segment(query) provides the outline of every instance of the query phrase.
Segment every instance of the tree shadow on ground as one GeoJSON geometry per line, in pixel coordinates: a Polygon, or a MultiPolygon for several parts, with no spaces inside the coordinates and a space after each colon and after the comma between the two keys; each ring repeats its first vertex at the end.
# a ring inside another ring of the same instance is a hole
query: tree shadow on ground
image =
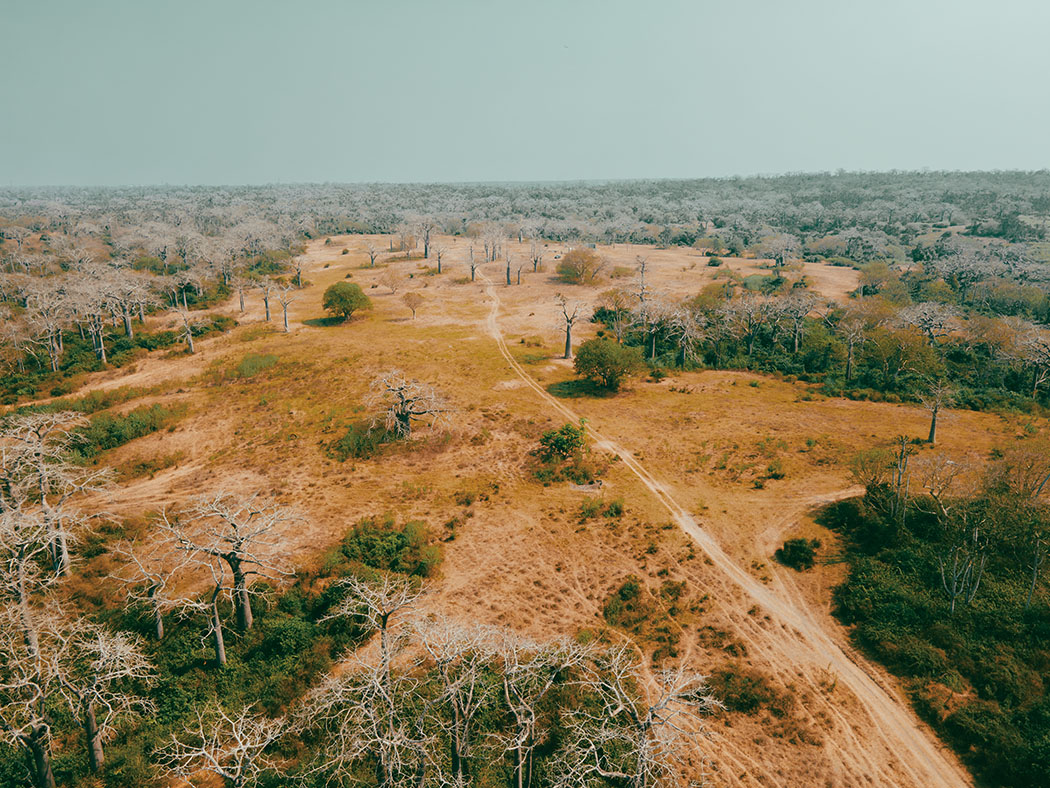
{"type": "Polygon", "coordinates": [[[552,395],[559,398],[570,399],[586,397],[605,398],[615,396],[616,392],[595,384],[592,380],[585,379],[574,379],[552,383],[546,386],[546,391],[552,395]]]}
{"type": "Polygon", "coordinates": [[[347,321],[344,318],[328,316],[330,317],[317,318],[309,319],[302,321],[304,325],[316,327],[325,327],[339,325],[347,321]]]}

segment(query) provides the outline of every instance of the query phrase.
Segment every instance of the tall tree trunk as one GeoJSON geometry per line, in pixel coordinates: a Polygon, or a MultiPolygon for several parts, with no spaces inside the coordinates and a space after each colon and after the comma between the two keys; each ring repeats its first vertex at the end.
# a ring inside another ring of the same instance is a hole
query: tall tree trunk
{"type": "Polygon", "coordinates": [[[287,307],[283,307],[283,318],[284,332],[289,332],[289,327],[288,318],[287,307]]]}
{"type": "Polygon", "coordinates": [[[34,788],[56,788],[56,783],[52,772],[50,748],[47,737],[47,729],[43,726],[35,726],[29,736],[23,738],[29,757],[29,762],[34,788]]]}
{"type": "Polygon", "coordinates": [[[250,602],[250,596],[246,576],[239,563],[236,559],[230,563],[234,581],[235,597],[237,611],[236,616],[237,628],[245,632],[253,627],[253,617],[250,602]]]}
{"type": "Polygon", "coordinates": [[[565,342],[564,359],[572,359],[571,331],[571,324],[566,324],[565,342]]]}
{"type": "Polygon", "coordinates": [[[223,635],[221,618],[219,613],[218,604],[219,595],[222,587],[216,586],[212,601],[211,610],[213,637],[217,666],[225,666],[227,662],[223,635]]]}
{"type": "Polygon", "coordinates": [[[931,422],[927,442],[932,445],[935,443],[936,435],[938,412],[939,408],[934,408],[931,413],[931,422]]]}
{"type": "Polygon", "coordinates": [[[268,323],[271,318],[270,309],[270,305],[269,296],[265,294],[264,298],[265,312],[265,319],[268,323]]]}
{"type": "Polygon", "coordinates": [[[126,337],[130,339],[133,338],[133,331],[131,314],[129,310],[125,307],[122,312],[122,318],[126,337]]]}
{"type": "Polygon", "coordinates": [[[240,289],[239,294],[240,313],[244,313],[245,309],[244,296],[244,291],[240,289]]]}
{"type": "Polygon", "coordinates": [[[98,727],[94,704],[90,702],[85,705],[83,723],[88,752],[89,766],[92,773],[98,773],[104,764],[104,753],[101,732],[98,727]]]}

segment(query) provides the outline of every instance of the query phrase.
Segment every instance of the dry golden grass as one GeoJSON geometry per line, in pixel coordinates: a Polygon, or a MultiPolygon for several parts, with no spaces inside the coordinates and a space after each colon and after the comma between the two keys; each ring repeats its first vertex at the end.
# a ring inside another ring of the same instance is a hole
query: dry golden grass
{"type": "MultiPolygon", "coordinates": [[[[178,465],[126,485],[106,507],[129,516],[179,503],[208,489],[263,491],[301,509],[308,519],[283,535],[287,553],[309,565],[362,516],[385,512],[426,521],[438,536],[454,518],[457,524],[428,604],[445,612],[541,635],[603,629],[602,605],[628,575],[637,575],[654,591],[667,579],[684,581],[697,615],[677,623],[681,659],[705,672],[729,663],[756,669],[797,700],[789,716],[731,714],[719,719],[709,752],[720,786],[963,785],[955,768],[931,781],[930,766],[894,748],[896,732],[881,730],[866,706],[809,648],[789,626],[764,612],[673,523],[668,511],[624,462],[613,462],[602,495],[627,502],[624,518],[579,521],[579,506],[589,494],[561,485],[544,488],[530,478],[526,462],[540,432],[566,420],[510,369],[487,330],[490,302],[482,283],[456,283],[468,275],[466,239],[446,239],[445,274],[429,276],[417,259],[368,266],[364,236],[310,244],[304,274],[309,283],[290,310],[292,332],[281,333],[279,306],[268,327],[256,295],[243,316],[234,302],[222,308],[242,323],[227,336],[203,341],[196,357],[146,358],[134,368],[93,375],[84,390],[124,385],[153,387],[157,401],[185,400],[192,410],[173,432],[154,434],[115,451],[108,459],[113,465],[151,455],[180,455],[178,465]],[[446,393],[455,409],[448,424],[369,461],[336,462],[323,447],[368,413],[361,408],[373,376],[394,366],[446,393]],[[339,326],[317,325],[323,288],[348,276],[373,298],[375,309],[339,326]],[[245,380],[231,373],[249,353],[274,355],[278,363],[245,380]],[[400,299],[404,289],[417,289],[425,298],[414,321],[400,299]],[[456,501],[458,491],[499,488],[467,508],[456,501]],[[396,297],[378,281],[391,270],[404,279],[396,297]]],[[[841,566],[828,566],[798,578],[771,563],[772,550],[787,536],[820,530],[805,514],[820,502],[854,493],[844,462],[854,452],[904,434],[923,435],[926,415],[915,407],[825,399],[806,386],[743,373],[704,371],[677,375],[658,383],[638,380],[618,396],[564,401],[598,431],[630,451],[740,567],[825,630],[829,640],[861,663],[828,613],[829,587],[840,578],[841,566]],[[766,478],[774,460],[784,472],[781,479],[766,478]]],[[[483,266],[501,300],[499,324],[512,355],[543,387],[572,377],[570,363],[556,358],[562,342],[555,293],[581,303],[586,315],[604,288],[562,286],[550,276],[560,245],[550,244],[541,274],[524,268],[522,286],[504,287],[502,262],[483,266]]],[[[716,272],[697,251],[601,248],[611,265],[629,266],[641,252],[648,256],[653,286],[677,297],[695,294],[716,272]]],[[[1021,434],[1019,421],[987,414],[958,413],[943,422],[941,449],[980,455],[1021,434]]],[[[826,296],[840,298],[856,285],[852,269],[807,266],[806,275],[826,296]]],[[[891,678],[864,662],[868,671],[902,704],[891,678]]],[[[728,260],[726,266],[745,274],[755,271],[756,260],[728,260]]],[[[525,261],[529,247],[510,242],[511,259],[525,261]]],[[[594,333],[589,322],[573,333],[576,344],[594,333]]]]}

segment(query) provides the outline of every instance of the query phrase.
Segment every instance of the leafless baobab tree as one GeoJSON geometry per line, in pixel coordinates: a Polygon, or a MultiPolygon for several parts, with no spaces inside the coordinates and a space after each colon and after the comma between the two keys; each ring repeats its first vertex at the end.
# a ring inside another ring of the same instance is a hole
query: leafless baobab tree
{"type": "Polygon", "coordinates": [[[387,429],[401,437],[408,437],[411,433],[412,423],[418,421],[427,421],[433,426],[449,409],[448,404],[431,385],[406,378],[400,370],[392,370],[379,376],[372,381],[369,402],[383,409],[377,420],[382,419],[387,429]]]}

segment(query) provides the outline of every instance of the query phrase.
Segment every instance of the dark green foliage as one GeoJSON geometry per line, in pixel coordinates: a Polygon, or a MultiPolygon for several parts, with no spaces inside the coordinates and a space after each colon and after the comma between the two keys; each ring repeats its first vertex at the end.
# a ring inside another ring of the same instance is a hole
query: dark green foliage
{"type": "Polygon", "coordinates": [[[823,510],[820,521],[843,534],[850,570],[847,582],[836,591],[837,615],[854,629],[854,637],[864,649],[902,678],[918,710],[975,770],[987,784],[1033,788],[1044,785],[1050,766],[1050,613],[1040,590],[1029,610],[1024,605],[1029,579],[1021,535],[1025,506],[1008,498],[978,499],[970,505],[984,508],[985,531],[993,536],[980,590],[970,605],[960,603],[950,615],[947,598],[941,587],[938,559],[945,547],[943,533],[921,499],[908,509],[903,526],[886,515],[886,492],[876,487],[863,499],[837,503],[823,510]]]}
{"type": "Polygon", "coordinates": [[[777,561],[785,565],[800,571],[810,569],[814,566],[816,550],[820,548],[821,542],[815,539],[796,538],[785,541],[782,547],[777,549],[774,555],[777,561]]]}
{"type": "Polygon", "coordinates": [[[616,391],[627,377],[646,367],[640,348],[620,344],[612,339],[596,338],[582,343],[576,352],[574,367],[577,373],[585,376],[608,390],[616,391]]]}
{"type": "Polygon", "coordinates": [[[532,453],[538,462],[533,471],[534,477],[545,484],[561,481],[570,481],[577,484],[589,484],[595,482],[605,470],[606,463],[595,459],[586,446],[584,425],[582,421],[579,427],[568,423],[559,428],[545,431],[540,439],[540,446],[532,453]]]}
{"type": "Polygon", "coordinates": [[[774,715],[781,718],[790,708],[790,698],[784,699],[770,683],[766,676],[753,668],[739,666],[731,668],[722,668],[712,672],[709,678],[709,684],[714,693],[725,705],[727,709],[747,714],[752,714],[769,707],[774,715]]]}
{"type": "Polygon", "coordinates": [[[372,305],[370,300],[356,283],[342,282],[337,282],[326,289],[323,295],[322,304],[323,308],[334,315],[348,320],[356,310],[370,309],[372,305]]]}
{"type": "Polygon", "coordinates": [[[161,429],[172,426],[185,412],[185,406],[166,407],[158,404],[136,408],[126,414],[114,414],[106,413],[96,416],[86,425],[75,431],[78,439],[72,452],[73,459],[79,462],[87,462],[96,458],[99,454],[161,429]]]}
{"type": "Polygon", "coordinates": [[[423,522],[414,521],[398,526],[392,516],[388,515],[381,519],[376,517],[363,519],[354,526],[344,539],[340,547],[341,554],[349,561],[359,563],[375,569],[425,577],[431,576],[441,561],[441,547],[429,544],[427,528],[423,522]]]}
{"type": "Polygon", "coordinates": [[[585,427],[583,423],[578,426],[566,422],[562,427],[545,431],[539,439],[540,447],[537,451],[537,456],[544,462],[568,459],[582,451],[585,446],[585,427]]]}
{"type": "Polygon", "coordinates": [[[326,448],[329,456],[342,461],[352,458],[357,459],[367,459],[373,457],[379,452],[383,445],[397,439],[396,434],[392,433],[381,426],[368,423],[358,423],[349,425],[346,433],[341,437],[329,443],[326,448]]]}

